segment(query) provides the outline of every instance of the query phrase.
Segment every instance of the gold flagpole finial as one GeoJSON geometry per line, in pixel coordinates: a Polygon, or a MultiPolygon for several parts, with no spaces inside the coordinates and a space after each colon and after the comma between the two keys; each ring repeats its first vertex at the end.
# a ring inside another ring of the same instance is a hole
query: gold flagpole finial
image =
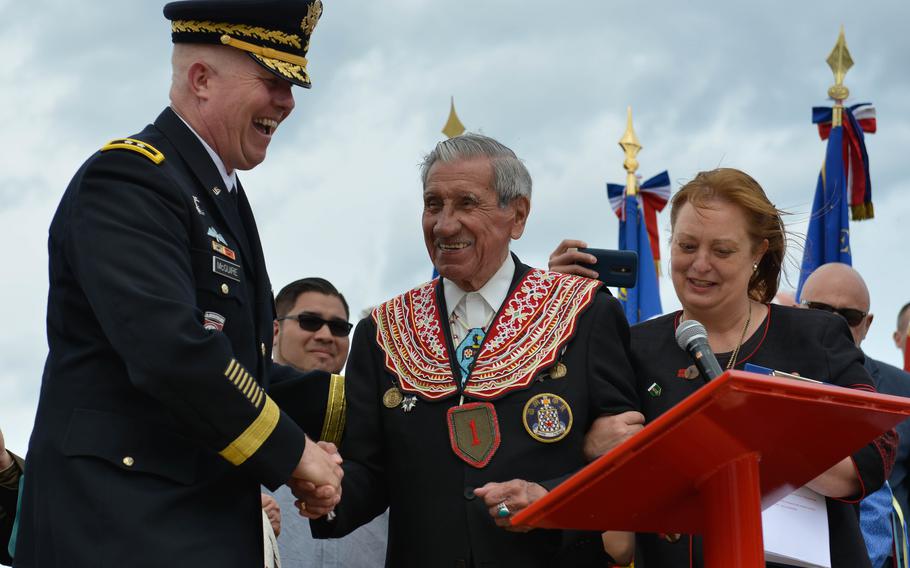
{"type": "Polygon", "coordinates": [[[449,138],[452,138],[460,135],[465,132],[465,128],[456,113],[454,106],[454,96],[451,99],[450,113],[447,121],[441,132],[449,138]]]}
{"type": "Polygon", "coordinates": [[[622,148],[625,154],[625,159],[623,165],[627,172],[626,195],[636,195],[638,192],[638,184],[635,175],[635,173],[639,166],[637,159],[637,155],[642,148],[633,128],[631,105],[627,109],[627,125],[626,130],[619,142],[620,147],[622,148]]]}
{"type": "Polygon", "coordinates": [[[832,126],[840,126],[842,123],[842,114],[843,102],[849,95],[849,90],[843,83],[846,74],[853,65],[853,61],[846,43],[844,29],[842,24],[838,39],[827,59],[828,64],[834,74],[835,84],[828,89],[828,96],[836,102],[833,109],[832,126]]]}

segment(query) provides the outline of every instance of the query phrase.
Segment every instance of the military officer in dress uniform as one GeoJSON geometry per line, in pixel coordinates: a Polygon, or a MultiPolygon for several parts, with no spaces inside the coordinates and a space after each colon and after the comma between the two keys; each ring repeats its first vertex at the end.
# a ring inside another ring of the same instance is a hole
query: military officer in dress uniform
{"type": "Polygon", "coordinates": [[[318,537],[342,537],[390,507],[387,567],[506,567],[603,566],[608,563],[599,534],[511,527],[508,518],[586,463],[581,449],[585,432],[596,417],[616,411],[612,404],[633,394],[616,392],[619,377],[632,373],[629,356],[629,330],[620,305],[597,280],[557,274],[525,266],[509,250],[510,240],[521,237],[530,209],[531,177],[512,150],[485,136],[467,134],[439,143],[423,162],[423,231],[428,252],[441,277],[382,304],[357,325],[347,371],[348,419],[342,450],[345,456],[344,497],[333,520],[310,510],[309,491],[292,483],[318,537]]]}
{"type": "Polygon", "coordinates": [[[88,159],[71,180],[51,224],[49,238],[50,283],[47,322],[49,348],[35,425],[28,452],[14,566],[25,567],[131,566],[136,567],[262,566],[263,548],[259,485],[275,488],[294,477],[318,487],[312,508],[327,511],[340,499],[340,456],[312,442],[266,393],[269,382],[274,305],[255,222],[237,173],[262,163],[273,134],[294,107],[291,85],[309,87],[305,55],[322,7],[319,0],[177,1],[164,6],[164,15],[171,21],[174,46],[171,106],[139,134],[110,141],[88,159]]]}

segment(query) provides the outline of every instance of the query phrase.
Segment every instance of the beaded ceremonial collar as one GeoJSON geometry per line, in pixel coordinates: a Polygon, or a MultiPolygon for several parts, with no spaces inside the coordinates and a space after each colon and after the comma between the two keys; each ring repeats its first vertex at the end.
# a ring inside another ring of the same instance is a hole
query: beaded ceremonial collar
{"type": "MultiPolygon", "coordinates": [[[[544,370],[556,361],[559,351],[574,334],[578,318],[589,305],[602,284],[598,281],[570,275],[531,269],[512,290],[491,325],[463,393],[467,397],[484,400],[495,399],[508,392],[527,387],[539,370],[544,370]]],[[[383,350],[387,369],[398,377],[401,390],[431,400],[441,400],[458,392],[458,382],[454,376],[443,330],[443,319],[435,293],[438,278],[378,306],[371,314],[377,327],[376,341],[383,350]]]]}

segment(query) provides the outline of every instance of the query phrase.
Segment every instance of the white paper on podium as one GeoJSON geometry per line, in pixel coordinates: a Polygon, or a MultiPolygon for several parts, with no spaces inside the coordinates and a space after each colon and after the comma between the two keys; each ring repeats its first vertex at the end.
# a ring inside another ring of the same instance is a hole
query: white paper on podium
{"type": "Polygon", "coordinates": [[[765,560],[792,566],[812,568],[830,568],[829,532],[825,497],[809,489],[802,487],[762,512],[763,535],[765,554],[765,560]]]}

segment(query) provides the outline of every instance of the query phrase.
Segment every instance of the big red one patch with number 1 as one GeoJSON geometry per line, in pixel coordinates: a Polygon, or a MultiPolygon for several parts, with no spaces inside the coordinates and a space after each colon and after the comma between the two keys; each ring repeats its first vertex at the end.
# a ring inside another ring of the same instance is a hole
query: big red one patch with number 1
{"type": "Polygon", "coordinates": [[[478,402],[460,405],[450,408],[447,412],[447,419],[451,446],[456,455],[465,462],[477,468],[482,468],[487,465],[497,450],[501,441],[497,415],[494,407],[491,403],[483,402],[478,402]]]}

